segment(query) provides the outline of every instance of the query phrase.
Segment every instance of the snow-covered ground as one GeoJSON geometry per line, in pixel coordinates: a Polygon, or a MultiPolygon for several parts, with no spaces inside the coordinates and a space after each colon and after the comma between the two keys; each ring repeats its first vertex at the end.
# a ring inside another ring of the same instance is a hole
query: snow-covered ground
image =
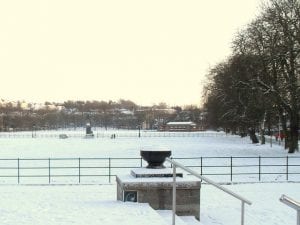
{"type": "MultiPolygon", "coordinates": [[[[16,186],[0,186],[0,220],[2,225],[68,225],[72,224],[77,225],[97,224],[102,225],[132,225],[141,224],[146,225],[157,224],[158,218],[152,214],[143,206],[133,203],[129,204],[128,208],[116,203],[116,186],[114,185],[74,185],[26,186],[22,185],[16,186]]],[[[225,185],[226,187],[251,200],[253,204],[250,206],[246,206],[245,225],[269,225],[296,224],[296,212],[279,201],[281,195],[286,194],[296,199],[300,199],[300,183],[255,183],[253,184],[225,185]]],[[[205,225],[240,225],[240,202],[234,199],[211,186],[203,184],[201,192],[201,222],[205,225]]]]}
{"type": "MultiPolygon", "coordinates": [[[[0,138],[0,158],[46,158],[65,157],[69,158],[76,157],[140,157],[139,150],[145,147],[152,146],[159,146],[171,148],[173,157],[189,157],[212,156],[287,156],[287,152],[281,146],[273,144],[271,149],[270,144],[262,145],[255,145],[251,144],[249,138],[241,138],[238,136],[226,136],[219,132],[198,132],[204,136],[194,137],[181,137],[176,133],[180,137],[144,137],[140,138],[134,137],[124,137],[113,139],[108,138],[110,137],[88,139],[80,138],[59,139],[58,137],[48,138],[6,138],[4,137],[0,138]]],[[[114,132],[118,132],[127,133],[124,131],[108,131],[109,133],[114,132]]],[[[129,134],[138,131],[128,131],[129,134]]],[[[46,132],[38,132],[39,135],[46,132]]],[[[297,152],[294,156],[300,156],[297,152]]],[[[17,136],[23,133],[16,133],[17,136]]],[[[75,134],[80,131],[74,131],[75,134]]]]}
{"type": "MultiPolygon", "coordinates": [[[[109,181],[108,174],[114,174],[127,173],[126,169],[116,167],[131,167],[140,166],[140,150],[149,147],[166,147],[172,150],[172,158],[189,158],[191,159],[177,159],[186,166],[198,166],[193,168],[196,172],[214,175],[207,175],[219,182],[259,181],[272,181],[276,180],[281,181],[287,180],[286,171],[290,173],[299,173],[299,166],[300,162],[299,153],[288,156],[289,168],[286,167],[288,153],[280,146],[275,144],[257,145],[251,144],[249,138],[241,138],[237,136],[227,136],[221,132],[166,133],[162,132],[142,131],[143,134],[141,138],[130,136],[138,131],[111,130],[96,132],[117,133],[117,139],[111,139],[109,134],[99,138],[87,139],[83,138],[84,130],[52,131],[48,133],[44,131],[37,131],[37,138],[21,136],[29,132],[11,133],[6,138],[4,133],[0,139],[0,161],[0,176],[10,175],[15,177],[0,177],[0,183],[18,183],[17,175],[25,176],[36,175],[43,177],[33,179],[21,176],[20,183],[50,183],[67,183],[66,179],[60,175],[69,175],[68,183],[78,183],[79,179],[83,183],[101,183],[109,181]],[[58,133],[82,134],[79,136],[63,139],[58,138],[58,133]],[[81,178],[76,177],[79,173],[78,164],[82,167],[99,167],[97,168],[85,168],[81,170],[81,178]],[[200,157],[224,157],[219,159],[213,158],[206,158],[201,161],[200,157]],[[23,167],[40,167],[45,169],[29,169],[23,167]],[[259,172],[264,173],[275,173],[274,175],[262,174],[259,179],[259,172]],[[236,157],[254,157],[252,158],[233,158],[231,163],[231,156],[236,157]],[[68,166],[73,168],[63,169],[54,168],[68,166]],[[258,157],[282,157],[269,159],[258,157]],[[102,158],[91,160],[83,158],[102,158]],[[48,170],[49,164],[54,169],[48,170]],[[230,176],[231,172],[239,175],[230,176]],[[108,165],[113,167],[109,172],[108,165]],[[130,160],[120,158],[136,158],[130,160]],[[23,169],[18,171],[18,165],[23,169]],[[44,138],[40,136],[45,135],[49,138],[44,138]],[[98,175],[96,176],[85,176],[83,175],[98,175]],[[146,132],[148,137],[143,137],[146,132]],[[47,162],[50,157],[52,162],[47,162]],[[49,173],[52,178],[47,178],[49,173]],[[258,164],[263,165],[260,169],[258,164]],[[7,158],[12,160],[2,160],[7,158]],[[220,176],[215,174],[225,174],[220,176]],[[39,161],[35,159],[44,159],[39,161]],[[6,167],[11,169],[2,169],[6,167]]],[[[300,174],[291,174],[287,177],[292,181],[300,180],[300,174]]]]}
{"type": "MultiPolygon", "coordinates": [[[[300,190],[299,192],[300,184],[298,183],[255,183],[251,184],[226,185],[226,187],[248,199],[253,203],[250,206],[246,205],[245,224],[250,225],[273,225],[292,224],[296,224],[296,212],[292,209],[280,202],[279,199],[282,194],[285,194],[297,200],[300,200],[300,190]]],[[[207,225],[216,225],[214,224],[229,225],[240,224],[241,216],[241,204],[238,200],[234,199],[220,191],[216,190],[211,186],[202,185],[201,193],[202,199],[201,206],[201,221],[207,225]]]]}
{"type": "MultiPolygon", "coordinates": [[[[122,225],[132,224],[154,224],[156,220],[148,218],[146,211],[142,210],[144,206],[130,204],[129,211],[124,210],[122,205],[116,204],[116,187],[114,183],[109,185],[0,185],[0,218],[1,224],[18,225],[32,225],[39,224],[43,225],[92,224],[122,225]],[[136,217],[134,223],[129,221],[128,217],[136,217]],[[142,222],[138,219],[142,215],[146,222],[142,222]]],[[[139,153],[140,149],[146,146],[165,146],[171,148],[173,157],[227,156],[287,156],[287,152],[277,145],[252,145],[248,138],[242,138],[234,136],[211,136],[205,137],[160,137],[136,138],[132,137],[111,139],[107,137],[91,139],[73,138],[64,139],[52,138],[0,138],[0,158],[23,158],[76,157],[140,157],[139,153]]],[[[300,201],[300,180],[292,183],[283,182],[277,183],[253,183],[225,185],[230,189],[253,202],[251,206],[246,205],[246,213],[245,220],[247,225],[269,225],[296,224],[296,212],[279,201],[280,195],[285,194],[300,201]]],[[[240,224],[240,202],[209,185],[204,184],[201,189],[201,220],[204,225],[231,225],[240,224]]],[[[300,156],[298,151],[294,156],[300,156]]]]}

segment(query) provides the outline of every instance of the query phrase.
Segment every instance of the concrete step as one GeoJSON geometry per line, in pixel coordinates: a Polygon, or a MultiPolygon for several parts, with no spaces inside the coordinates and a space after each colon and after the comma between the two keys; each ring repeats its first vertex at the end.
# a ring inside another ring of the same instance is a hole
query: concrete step
{"type": "Polygon", "coordinates": [[[205,225],[199,221],[193,216],[180,216],[180,217],[186,224],[191,225],[205,225]]]}
{"type": "Polygon", "coordinates": [[[97,214],[99,214],[99,221],[103,221],[103,224],[114,224],[135,225],[139,224],[148,225],[167,225],[166,221],[151,208],[148,203],[135,203],[131,202],[111,201],[106,202],[97,202],[97,204],[92,204],[92,206],[96,206],[97,214]]]}
{"type": "MultiPolygon", "coordinates": [[[[197,220],[196,220],[194,216],[179,216],[175,215],[175,225],[205,225],[203,224],[197,220]]],[[[170,210],[156,210],[156,212],[168,223],[166,224],[172,225],[172,211],[170,210]]]]}
{"type": "MultiPolygon", "coordinates": [[[[172,211],[170,210],[156,210],[156,212],[168,223],[166,224],[172,225],[172,211]]],[[[189,225],[185,223],[179,216],[175,215],[175,224],[178,225],[189,225]]]]}

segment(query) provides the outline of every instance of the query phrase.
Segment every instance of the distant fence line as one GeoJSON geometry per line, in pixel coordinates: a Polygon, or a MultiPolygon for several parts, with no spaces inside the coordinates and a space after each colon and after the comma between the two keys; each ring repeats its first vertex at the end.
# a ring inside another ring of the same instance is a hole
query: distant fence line
{"type": "Polygon", "coordinates": [[[276,138],[272,136],[273,137],[267,136],[265,136],[265,139],[266,143],[270,144],[271,145],[277,145],[284,146],[285,144],[285,139],[279,140],[281,139],[277,139],[276,141],[276,138]]]}
{"type": "MultiPolygon", "coordinates": [[[[142,158],[39,158],[13,158],[1,159],[0,161],[0,184],[89,184],[110,183],[115,182],[115,176],[129,174],[131,168],[139,168],[147,165],[142,158]]],[[[218,182],[251,182],[270,181],[274,182],[283,181],[293,181],[300,182],[300,157],[261,157],[204,157],[182,158],[173,158],[184,165],[191,168],[200,174],[211,178],[218,182]]],[[[166,162],[166,167],[171,167],[166,162]]]]}
{"type": "MultiPolygon", "coordinates": [[[[111,138],[114,133],[115,137],[115,138],[132,137],[222,137],[227,135],[225,133],[209,132],[140,132],[139,134],[138,130],[136,133],[132,132],[116,132],[110,131],[112,132],[94,132],[94,138],[111,138]]],[[[14,132],[16,133],[0,133],[0,138],[59,138],[59,133],[40,133],[36,132],[20,133],[14,132]]],[[[86,134],[82,133],[65,133],[66,134],[68,138],[84,138],[86,134]]],[[[64,134],[64,132],[60,133],[64,134]]]]}
{"type": "MultiPolygon", "coordinates": [[[[275,137],[271,136],[272,137],[268,136],[265,136],[265,140],[266,144],[270,145],[272,147],[274,145],[278,145],[284,147],[285,145],[285,138],[282,139],[282,140],[278,138],[277,141],[275,137]]],[[[298,146],[300,146],[300,140],[299,142],[300,138],[298,141],[298,146]]],[[[259,137],[261,141],[261,137],[259,135],[259,137]]]]}

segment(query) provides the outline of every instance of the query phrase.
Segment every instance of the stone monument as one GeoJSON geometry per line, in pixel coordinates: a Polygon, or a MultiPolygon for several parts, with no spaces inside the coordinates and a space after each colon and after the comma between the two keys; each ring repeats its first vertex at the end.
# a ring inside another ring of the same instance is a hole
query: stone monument
{"type": "Polygon", "coordinates": [[[90,123],[87,123],[86,126],[86,131],[85,138],[93,138],[94,136],[93,131],[92,131],[90,123]]]}
{"type": "MultiPolygon", "coordinates": [[[[167,168],[163,165],[165,158],[171,156],[171,151],[166,149],[150,149],[146,150],[141,150],[140,153],[143,159],[148,162],[147,168],[138,168],[132,169],[130,174],[122,176],[117,176],[117,199],[121,201],[128,201],[144,203],[148,203],[153,209],[162,210],[172,210],[172,200],[173,174],[172,169],[167,168]]],[[[184,177],[182,173],[176,173],[176,190],[177,194],[176,199],[176,214],[180,216],[194,216],[199,220],[200,206],[200,191],[201,183],[199,179],[191,177],[184,177]]]]}

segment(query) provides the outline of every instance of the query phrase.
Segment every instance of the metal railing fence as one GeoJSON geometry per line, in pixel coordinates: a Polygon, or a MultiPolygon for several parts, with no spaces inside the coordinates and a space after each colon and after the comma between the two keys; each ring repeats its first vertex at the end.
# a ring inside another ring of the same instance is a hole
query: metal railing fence
{"type": "MultiPolygon", "coordinates": [[[[146,163],[141,157],[135,158],[4,158],[0,158],[0,183],[50,183],[109,183],[114,182],[115,175],[128,174],[131,168],[145,167],[146,163]]],[[[201,175],[209,177],[219,182],[246,182],[269,181],[275,182],[282,181],[300,181],[300,157],[293,156],[279,157],[265,157],[260,156],[256,157],[208,157],[178,158],[172,158],[201,175]]]]}
{"type": "MultiPolygon", "coordinates": [[[[117,131],[99,132],[94,132],[94,138],[111,138],[113,134],[114,136],[115,134],[115,138],[120,138],[153,137],[221,137],[226,136],[226,134],[222,132],[219,133],[215,132],[160,132],[152,131],[154,132],[149,131],[137,132],[139,131],[125,132],[120,132],[116,130],[117,131]]],[[[0,138],[59,138],[59,135],[65,132],[63,131],[61,133],[54,133],[32,132],[9,132],[1,133],[0,131],[0,138]]],[[[80,133],[72,132],[71,133],[67,132],[68,133],[65,133],[69,138],[82,138],[86,137],[84,132],[80,133]]]]}
{"type": "MultiPolygon", "coordinates": [[[[219,184],[204,176],[200,175],[194,171],[175,161],[169,158],[165,159],[172,165],[173,165],[173,185],[172,204],[172,225],[175,225],[176,202],[176,167],[182,169],[192,175],[211,185],[224,192],[241,201],[241,225],[244,225],[245,216],[245,203],[249,205],[253,204],[250,201],[243,197],[220,185],[219,184]]],[[[200,211],[199,213],[199,221],[200,219],[200,211]]]]}

